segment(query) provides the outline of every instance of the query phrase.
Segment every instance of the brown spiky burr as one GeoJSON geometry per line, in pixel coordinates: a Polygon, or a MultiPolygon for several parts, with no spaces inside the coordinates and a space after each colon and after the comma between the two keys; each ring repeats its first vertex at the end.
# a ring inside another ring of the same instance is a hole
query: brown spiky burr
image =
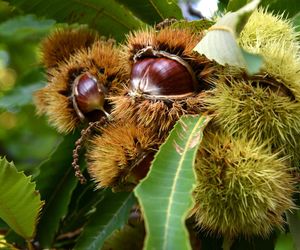
{"type": "Polygon", "coordinates": [[[90,139],[87,152],[88,170],[90,175],[98,185],[99,188],[106,187],[111,187],[117,190],[124,190],[132,189],[147,173],[154,155],[162,141],[160,138],[149,129],[132,124],[125,120],[119,123],[112,122],[105,127],[100,129],[99,133],[91,138],[90,139]]]}
{"type": "Polygon", "coordinates": [[[46,114],[51,124],[56,127],[59,132],[67,133],[72,131],[83,122],[84,123],[98,120],[102,116],[108,116],[111,106],[108,99],[117,94],[120,90],[121,86],[120,82],[126,78],[126,74],[120,66],[120,52],[113,41],[101,39],[95,35],[92,40],[89,32],[83,32],[80,30],[71,30],[67,29],[65,33],[61,31],[55,33],[45,40],[44,45],[44,61],[48,75],[47,78],[48,84],[42,89],[35,93],[35,102],[38,114],[46,114]],[[61,41],[61,46],[70,42],[71,37],[73,39],[77,38],[72,48],[58,48],[59,56],[55,57],[51,53],[61,41]],[[51,43],[54,39],[54,48],[50,48],[51,43]],[[57,60],[55,65],[54,60],[57,60]]]}
{"type": "Polygon", "coordinates": [[[205,58],[194,53],[193,49],[202,37],[201,32],[194,34],[189,29],[167,27],[157,31],[150,29],[136,32],[129,35],[126,44],[123,49],[123,54],[125,58],[123,65],[130,77],[130,81],[121,95],[111,98],[114,108],[112,113],[116,120],[122,120],[125,116],[133,123],[152,129],[154,132],[160,135],[168,132],[181,115],[188,113],[193,114],[200,112],[202,105],[202,99],[204,92],[210,88],[208,80],[214,69],[214,65],[205,58]]]}

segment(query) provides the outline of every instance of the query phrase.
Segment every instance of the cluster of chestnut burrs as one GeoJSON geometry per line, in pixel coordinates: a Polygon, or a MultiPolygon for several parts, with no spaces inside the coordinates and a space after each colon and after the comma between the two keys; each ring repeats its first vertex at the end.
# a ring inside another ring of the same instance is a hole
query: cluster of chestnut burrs
{"type": "MultiPolygon", "coordinates": [[[[88,172],[99,188],[110,187],[116,190],[131,190],[147,173],[155,154],[178,119],[184,114],[208,114],[213,118],[204,131],[204,136],[197,155],[195,166],[197,177],[197,186],[194,192],[196,204],[194,211],[197,223],[201,228],[233,237],[240,234],[247,235],[268,235],[274,227],[281,227],[284,222],[283,215],[285,211],[296,207],[291,197],[295,192],[295,174],[298,170],[299,160],[300,116],[299,47],[296,34],[288,21],[270,14],[263,10],[253,12],[238,41],[242,47],[252,53],[259,53],[265,58],[264,67],[258,74],[250,76],[242,69],[229,66],[221,66],[192,50],[204,35],[204,31],[196,32],[190,28],[171,25],[158,29],[150,28],[134,32],[128,35],[124,44],[119,45],[112,41],[99,36],[96,32],[84,29],[59,29],[52,34],[42,43],[43,61],[46,68],[48,84],[36,93],[35,100],[38,113],[47,115],[50,123],[57,128],[59,132],[68,133],[78,128],[82,129],[82,137],[76,142],[75,159],[85,136],[86,138],[88,172]]],[[[83,179],[76,161],[74,166],[79,177],[83,179]]]]}

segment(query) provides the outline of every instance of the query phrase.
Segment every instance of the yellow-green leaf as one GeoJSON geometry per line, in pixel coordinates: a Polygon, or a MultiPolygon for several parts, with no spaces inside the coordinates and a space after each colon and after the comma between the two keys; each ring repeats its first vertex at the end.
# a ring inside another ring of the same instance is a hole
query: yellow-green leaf
{"type": "Polygon", "coordinates": [[[202,132],[209,119],[208,117],[197,115],[199,116],[183,116],[176,124],[169,136],[156,155],[149,172],[147,176],[137,187],[134,192],[140,203],[145,218],[146,234],[147,234],[144,245],[144,249],[177,250],[191,249],[187,230],[185,227],[185,220],[189,211],[193,206],[192,192],[194,188],[195,181],[195,175],[193,166],[197,150],[202,138],[202,132]]]}
{"type": "Polygon", "coordinates": [[[45,202],[41,201],[39,192],[35,190],[35,183],[31,182],[31,177],[26,175],[22,172],[18,172],[13,163],[8,162],[5,158],[0,158],[0,218],[4,220],[14,231],[24,238],[28,240],[34,238],[36,226],[39,218],[40,211],[44,203],[45,202]]]}

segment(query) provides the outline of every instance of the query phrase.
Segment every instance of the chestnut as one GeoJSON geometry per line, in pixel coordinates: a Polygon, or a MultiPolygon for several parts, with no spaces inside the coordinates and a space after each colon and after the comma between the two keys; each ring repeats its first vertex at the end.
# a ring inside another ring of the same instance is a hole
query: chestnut
{"type": "Polygon", "coordinates": [[[150,46],[142,49],[136,53],[133,59],[133,64],[131,72],[130,87],[130,95],[134,96],[137,95],[141,95],[155,98],[156,99],[161,99],[165,98],[172,99],[184,98],[193,95],[197,88],[197,83],[195,75],[189,64],[180,57],[169,53],[165,51],[156,51],[150,46]]]}
{"type": "Polygon", "coordinates": [[[83,120],[85,119],[85,114],[95,110],[100,110],[104,112],[104,114],[109,115],[104,111],[105,94],[106,90],[104,86],[98,82],[97,78],[88,72],[84,72],[84,73],[80,75],[74,80],[73,87],[72,92],[73,90],[72,99],[73,105],[76,112],[80,119],[83,120]]]}

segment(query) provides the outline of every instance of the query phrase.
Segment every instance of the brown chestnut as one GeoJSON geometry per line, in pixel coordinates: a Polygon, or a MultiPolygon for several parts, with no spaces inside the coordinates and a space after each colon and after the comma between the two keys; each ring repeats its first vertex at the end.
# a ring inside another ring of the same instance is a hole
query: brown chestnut
{"type": "Polygon", "coordinates": [[[85,114],[95,110],[100,110],[107,114],[104,110],[103,106],[105,101],[105,90],[104,86],[97,81],[96,77],[87,72],[85,72],[77,77],[74,81],[73,88],[73,92],[72,99],[74,108],[77,114],[81,120],[85,120],[85,114]]]}
{"type": "Polygon", "coordinates": [[[130,83],[131,95],[145,95],[157,98],[182,98],[191,95],[195,92],[197,84],[195,75],[190,66],[182,59],[178,56],[162,51],[155,51],[150,47],[143,49],[136,54],[134,58],[134,63],[131,72],[131,79],[130,83]]]}

